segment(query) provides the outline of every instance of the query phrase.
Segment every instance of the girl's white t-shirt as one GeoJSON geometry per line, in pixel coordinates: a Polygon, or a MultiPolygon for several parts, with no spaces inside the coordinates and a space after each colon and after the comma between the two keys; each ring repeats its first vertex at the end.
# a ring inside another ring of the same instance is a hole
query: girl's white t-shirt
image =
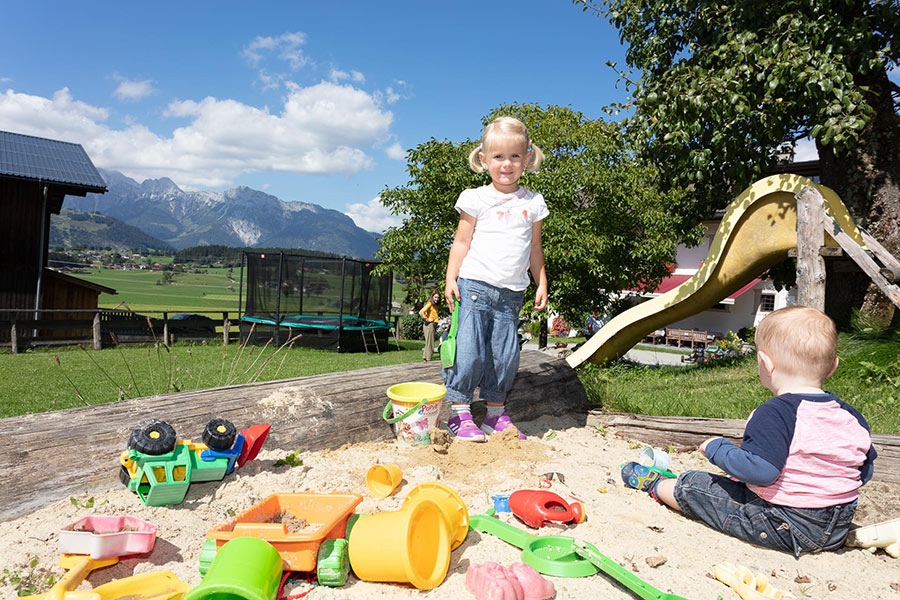
{"type": "Polygon", "coordinates": [[[530,262],[533,224],[544,219],[550,213],[542,195],[521,187],[514,193],[505,194],[497,191],[489,185],[478,188],[463,190],[455,205],[456,211],[473,216],[476,220],[475,227],[470,247],[460,266],[459,277],[485,282],[493,286],[519,291],[525,290],[529,284],[528,270],[530,262]]]}

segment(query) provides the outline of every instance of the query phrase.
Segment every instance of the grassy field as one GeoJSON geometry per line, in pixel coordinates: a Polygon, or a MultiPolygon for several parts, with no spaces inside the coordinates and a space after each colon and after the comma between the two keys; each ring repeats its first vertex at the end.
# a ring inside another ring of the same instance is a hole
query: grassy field
{"type": "Polygon", "coordinates": [[[389,349],[380,353],[342,353],[298,347],[246,346],[216,342],[201,344],[176,343],[170,349],[160,345],[137,345],[109,348],[98,351],[75,348],[37,349],[22,354],[0,353],[0,379],[4,381],[0,401],[0,418],[187,390],[298,377],[421,361],[423,342],[408,340],[392,341],[389,349]]]}
{"type": "MultiPolygon", "coordinates": [[[[0,376],[4,383],[0,392],[0,418],[178,391],[305,376],[420,361],[423,341],[391,340],[390,349],[379,354],[343,354],[305,348],[277,348],[269,346],[241,346],[235,343],[225,346],[218,339],[202,343],[177,343],[169,348],[154,344],[124,345],[97,351],[75,347],[34,349],[19,355],[0,350],[0,376]]],[[[210,268],[201,273],[174,273],[171,283],[163,284],[164,274],[158,271],[91,268],[77,277],[117,290],[118,294],[100,294],[100,308],[124,307],[156,317],[160,312],[205,314],[218,320],[222,311],[230,312],[232,321],[239,310],[239,269],[210,268]]],[[[395,282],[394,298],[404,293],[402,287],[395,282]]]]}
{"type": "MultiPolygon", "coordinates": [[[[362,368],[419,362],[421,358],[422,341],[401,340],[380,354],[344,354],[304,348],[289,348],[224,346],[219,342],[203,344],[175,344],[171,349],[149,345],[111,348],[100,351],[74,349],[36,350],[23,354],[0,353],[0,377],[4,382],[0,406],[0,418],[176,391],[356,370],[362,368]]],[[[652,368],[623,362],[603,369],[589,363],[578,372],[592,406],[613,412],[722,418],[746,418],[755,407],[771,395],[759,384],[753,355],[725,364],[652,368]]],[[[861,340],[842,333],[840,346],[841,366],[825,386],[864,413],[874,432],[900,436],[900,353],[896,342],[861,340]]]]}
{"type": "MultiPolygon", "coordinates": [[[[759,382],[755,356],[748,356],[727,365],[710,367],[699,366],[654,368],[630,364],[619,364],[604,369],[589,364],[578,372],[595,408],[602,408],[611,411],[654,415],[723,418],[746,418],[757,405],[772,396],[759,382]]],[[[900,346],[893,340],[863,340],[848,334],[841,334],[839,347],[840,365],[837,371],[826,383],[825,387],[862,412],[875,432],[900,436],[900,346]]]]}
{"type": "MultiPolygon", "coordinates": [[[[240,269],[218,268],[205,268],[202,273],[173,273],[172,283],[162,283],[165,275],[158,271],[108,269],[92,268],[76,275],[81,279],[117,290],[116,294],[100,294],[99,303],[100,308],[113,308],[123,304],[136,312],[157,312],[161,311],[198,313],[235,312],[240,311],[241,280],[240,269]]],[[[392,301],[402,302],[405,291],[404,287],[395,280],[393,286],[392,301]]]]}
{"type": "MultiPolygon", "coordinates": [[[[240,281],[228,278],[229,268],[210,268],[204,273],[175,273],[172,283],[157,285],[163,281],[163,273],[156,271],[101,269],[90,269],[85,273],[78,273],[79,278],[117,290],[117,295],[101,294],[99,301],[101,308],[112,308],[122,304],[138,312],[173,310],[179,312],[229,311],[237,312],[239,308],[240,281]]],[[[239,279],[239,271],[234,271],[233,276],[239,279]]]]}
{"type": "MultiPolygon", "coordinates": [[[[402,340],[381,354],[345,354],[302,348],[244,347],[213,342],[201,344],[176,344],[171,348],[150,345],[117,347],[96,351],[75,348],[34,350],[18,355],[0,351],[0,377],[4,383],[0,395],[0,418],[177,391],[304,376],[421,361],[422,341],[402,340]]],[[[770,394],[758,382],[753,356],[726,365],[652,368],[620,363],[603,369],[590,364],[578,371],[592,405],[606,410],[644,414],[732,418],[744,418],[770,394]]],[[[839,349],[842,365],[825,386],[859,409],[878,433],[900,435],[900,347],[895,340],[866,340],[842,333],[839,349]]],[[[210,269],[204,274],[176,274],[172,284],[156,285],[163,275],[159,272],[95,269],[80,277],[119,290],[118,295],[101,295],[101,307],[110,308],[122,303],[136,311],[202,312],[237,311],[238,286],[228,278],[228,269],[210,269]]]]}

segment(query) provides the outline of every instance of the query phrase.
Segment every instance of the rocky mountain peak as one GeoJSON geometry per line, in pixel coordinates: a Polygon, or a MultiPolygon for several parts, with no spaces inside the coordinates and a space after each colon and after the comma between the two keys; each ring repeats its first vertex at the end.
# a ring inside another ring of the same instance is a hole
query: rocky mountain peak
{"type": "Polygon", "coordinates": [[[178,249],[199,245],[221,245],[237,247],[277,247],[313,250],[366,259],[372,258],[378,245],[375,235],[356,226],[352,219],[342,213],[312,203],[286,202],[270,194],[244,186],[240,186],[223,192],[191,192],[182,190],[168,177],[146,180],[140,184],[118,172],[103,170],[102,174],[110,189],[104,194],[89,194],[85,197],[67,197],[63,207],[74,210],[99,213],[114,217],[178,249]]]}

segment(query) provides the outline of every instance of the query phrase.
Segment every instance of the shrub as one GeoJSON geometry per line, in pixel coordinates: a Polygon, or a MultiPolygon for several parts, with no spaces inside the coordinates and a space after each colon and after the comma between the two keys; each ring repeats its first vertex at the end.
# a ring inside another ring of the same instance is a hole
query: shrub
{"type": "Polygon", "coordinates": [[[721,340],[717,340],[716,344],[727,351],[730,350],[740,352],[743,346],[744,341],[736,334],[733,331],[729,330],[721,340]]]}
{"type": "Polygon", "coordinates": [[[424,340],[423,327],[424,320],[417,314],[405,314],[400,320],[400,328],[403,339],[412,340],[424,340]]]}
{"type": "Polygon", "coordinates": [[[755,344],[755,335],[756,327],[743,327],[738,332],[738,336],[745,342],[752,345],[755,344]]]}

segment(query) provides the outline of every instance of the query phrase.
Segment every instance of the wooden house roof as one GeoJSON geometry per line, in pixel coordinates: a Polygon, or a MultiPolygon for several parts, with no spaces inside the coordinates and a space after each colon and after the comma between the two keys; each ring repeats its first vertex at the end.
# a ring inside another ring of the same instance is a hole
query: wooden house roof
{"type": "Polygon", "coordinates": [[[108,189],[106,183],[80,144],[42,138],[4,131],[0,131],[0,178],[9,178],[34,181],[50,184],[54,196],[76,195],[85,196],[88,192],[105,193],[108,189]]]}
{"type": "Polygon", "coordinates": [[[116,295],[118,290],[82,279],[54,270],[45,268],[44,272],[50,277],[58,279],[68,284],[90,289],[99,293],[106,293],[112,295],[116,295]]]}

